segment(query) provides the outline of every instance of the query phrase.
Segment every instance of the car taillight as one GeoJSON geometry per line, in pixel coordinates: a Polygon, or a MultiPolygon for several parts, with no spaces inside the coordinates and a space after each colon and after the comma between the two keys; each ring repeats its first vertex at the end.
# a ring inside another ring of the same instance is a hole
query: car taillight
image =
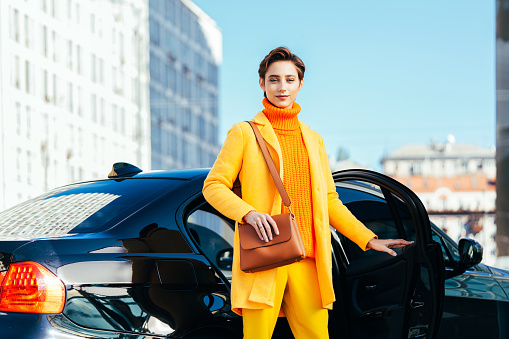
{"type": "Polygon", "coordinates": [[[46,268],[40,264],[33,262],[20,262],[11,264],[2,280],[0,274],[0,311],[47,314],[56,314],[62,312],[65,302],[65,287],[62,281],[46,268]]]}

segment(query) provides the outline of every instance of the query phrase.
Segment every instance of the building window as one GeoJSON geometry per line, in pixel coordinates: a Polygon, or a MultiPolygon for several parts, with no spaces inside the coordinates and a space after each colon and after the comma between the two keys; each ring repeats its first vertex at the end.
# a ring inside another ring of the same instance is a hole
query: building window
{"type": "Polygon", "coordinates": [[[83,115],[82,106],[82,88],[80,87],[78,87],[77,92],[77,111],[79,116],[81,116],[83,115]]]}
{"type": "Polygon", "coordinates": [[[105,80],[104,75],[104,60],[101,58],[99,58],[99,80],[101,84],[104,84],[105,80]]]}
{"type": "Polygon", "coordinates": [[[82,75],[82,51],[80,46],[78,45],[76,48],[76,56],[77,70],[78,74],[82,75]]]}
{"type": "Polygon", "coordinates": [[[95,33],[95,16],[94,14],[90,14],[90,31],[93,33],[95,33]]]}
{"type": "Polygon", "coordinates": [[[91,114],[91,118],[93,122],[97,122],[97,99],[96,95],[92,93],[91,96],[91,110],[90,108],[91,114]]]}
{"type": "Polygon", "coordinates": [[[42,52],[45,57],[48,57],[48,35],[47,28],[48,27],[44,26],[42,28],[42,52]]]}
{"type": "Polygon", "coordinates": [[[28,93],[32,93],[34,92],[33,73],[32,71],[33,67],[27,59],[25,62],[25,91],[28,93]]]}
{"type": "Polygon", "coordinates": [[[26,106],[26,135],[27,139],[30,139],[31,137],[31,124],[32,126],[31,119],[31,110],[30,106],[26,106]]]}
{"type": "Polygon", "coordinates": [[[97,81],[96,64],[96,56],[93,54],[91,54],[91,79],[94,83],[95,82],[97,81]]]}
{"type": "Polygon", "coordinates": [[[189,154],[186,146],[188,141],[184,140],[180,143],[181,147],[181,152],[180,150],[182,164],[184,167],[187,166],[188,158],[189,154]]]}
{"type": "Polygon", "coordinates": [[[49,87],[48,81],[49,81],[48,77],[48,73],[47,70],[44,70],[43,73],[43,100],[47,103],[51,102],[50,101],[49,94],[49,90],[48,85],[49,87]]]}
{"type": "Polygon", "coordinates": [[[57,18],[57,9],[56,5],[55,0],[52,0],[51,3],[52,7],[51,5],[51,13],[54,18],[57,18]]]}
{"type": "Polygon", "coordinates": [[[67,0],[67,16],[68,20],[71,20],[72,18],[72,0],[67,0]]]}
{"type": "Polygon", "coordinates": [[[73,45],[71,40],[68,40],[67,43],[67,67],[72,70],[73,66],[73,45]]]}
{"type": "Polygon", "coordinates": [[[188,108],[186,108],[184,112],[183,121],[184,119],[183,130],[186,132],[190,131],[191,126],[191,122],[192,114],[190,109],[188,108]]]}
{"type": "Polygon", "coordinates": [[[177,137],[176,135],[172,133],[170,137],[170,152],[171,156],[175,159],[177,158],[177,137]]]}
{"type": "Polygon", "coordinates": [[[57,78],[55,74],[54,73],[52,77],[53,83],[53,97],[52,95],[53,104],[56,105],[58,104],[57,100],[58,90],[58,82],[57,78]]]}
{"type": "Polygon", "coordinates": [[[21,135],[21,106],[20,102],[16,102],[15,104],[16,108],[16,122],[17,120],[16,133],[19,135],[21,135]]]}
{"type": "Polygon", "coordinates": [[[31,32],[31,23],[29,18],[26,14],[24,17],[24,21],[25,39],[25,46],[28,48],[32,47],[31,46],[31,41],[30,41],[32,33],[31,32]]]}
{"type": "Polygon", "coordinates": [[[11,33],[11,38],[17,42],[19,42],[20,36],[19,17],[19,13],[17,9],[13,9],[11,29],[12,35],[11,33]]]}
{"type": "Polygon", "coordinates": [[[31,83],[30,78],[31,74],[30,69],[30,64],[28,60],[26,60],[25,63],[25,89],[26,93],[30,93],[31,91],[31,83]]]}
{"type": "Polygon", "coordinates": [[[78,25],[81,21],[81,11],[80,4],[76,4],[75,10],[76,16],[76,23],[78,23],[78,25]]]}
{"type": "Polygon", "coordinates": [[[21,182],[22,178],[21,169],[21,160],[22,152],[21,148],[18,147],[17,150],[16,166],[17,180],[19,182],[21,182]]]}
{"type": "Polygon", "coordinates": [[[57,51],[58,41],[59,39],[55,31],[52,31],[52,60],[55,62],[57,62],[57,51]]]}
{"type": "Polygon", "coordinates": [[[159,32],[160,30],[160,26],[158,22],[155,19],[151,18],[153,19],[149,20],[149,26],[150,42],[157,46],[160,44],[160,36],[159,32]]]}
{"type": "Polygon", "coordinates": [[[31,160],[31,152],[29,151],[27,151],[27,176],[26,174],[27,179],[27,183],[30,184],[31,184],[32,167],[31,160]]]}
{"type": "Polygon", "coordinates": [[[122,62],[124,59],[124,36],[122,32],[120,32],[119,35],[119,54],[122,62]]]}
{"type": "Polygon", "coordinates": [[[73,86],[71,82],[68,83],[67,94],[67,110],[72,113],[73,111],[73,86]]]}
{"type": "Polygon", "coordinates": [[[202,138],[206,138],[206,132],[205,123],[205,119],[202,117],[204,116],[199,116],[198,119],[198,135],[202,137],[202,138]]]}
{"type": "Polygon", "coordinates": [[[20,84],[20,60],[19,56],[15,56],[13,60],[14,64],[14,66],[11,73],[12,75],[12,84],[15,88],[20,89],[21,85],[20,84]]]}

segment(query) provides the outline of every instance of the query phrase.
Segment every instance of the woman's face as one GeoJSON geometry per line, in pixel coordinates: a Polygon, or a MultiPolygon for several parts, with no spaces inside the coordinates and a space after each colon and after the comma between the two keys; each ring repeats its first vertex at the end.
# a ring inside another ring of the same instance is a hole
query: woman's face
{"type": "Polygon", "coordinates": [[[274,105],[280,108],[292,108],[293,103],[296,99],[298,91],[302,88],[303,80],[299,80],[297,69],[292,61],[278,61],[271,64],[268,68],[265,75],[265,79],[259,78],[260,87],[266,92],[267,99],[274,105]]]}

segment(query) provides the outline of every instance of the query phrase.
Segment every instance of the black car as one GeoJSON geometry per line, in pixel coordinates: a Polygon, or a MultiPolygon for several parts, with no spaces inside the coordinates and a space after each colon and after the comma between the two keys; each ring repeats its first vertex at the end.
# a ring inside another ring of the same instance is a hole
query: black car
{"type": "MultiPolygon", "coordinates": [[[[132,165],[117,164],[108,179],[74,184],[62,187],[0,213],[0,338],[242,338],[242,319],[230,309],[230,287],[234,223],[220,214],[205,201],[201,191],[208,169],[144,172],[132,165]]],[[[398,250],[398,256],[372,251],[364,252],[332,228],[333,279],[337,299],[329,318],[330,338],[468,338],[482,331],[484,338],[496,338],[505,332],[509,285],[507,272],[479,264],[483,250],[474,240],[462,239],[459,246],[430,222],[424,207],[416,195],[403,185],[379,173],[361,170],[351,170],[333,173],[340,198],[357,217],[382,238],[405,238],[416,243],[398,250]]],[[[285,318],[280,317],[273,338],[293,338],[285,318]]]]}

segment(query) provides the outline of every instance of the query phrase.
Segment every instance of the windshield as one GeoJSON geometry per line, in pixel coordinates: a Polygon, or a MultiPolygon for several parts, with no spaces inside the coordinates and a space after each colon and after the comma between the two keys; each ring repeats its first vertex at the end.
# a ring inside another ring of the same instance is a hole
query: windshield
{"type": "Polygon", "coordinates": [[[181,184],[183,180],[178,180],[143,178],[132,178],[117,180],[108,180],[86,183],[75,184],[59,188],[15,206],[0,213],[0,239],[4,240],[55,237],[78,233],[98,232],[109,228],[138,210],[162,193],[166,193],[181,184]]]}

